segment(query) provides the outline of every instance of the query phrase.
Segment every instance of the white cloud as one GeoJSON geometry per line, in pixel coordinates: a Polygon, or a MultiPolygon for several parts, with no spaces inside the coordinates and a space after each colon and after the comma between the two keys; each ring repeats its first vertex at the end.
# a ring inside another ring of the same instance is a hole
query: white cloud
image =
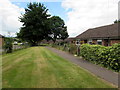
{"type": "Polygon", "coordinates": [[[78,35],[83,32],[89,28],[94,28],[99,26],[108,25],[106,24],[111,24],[115,21],[114,20],[118,19],[118,0],[64,0],[62,3],[62,7],[64,7],[66,9],[68,17],[68,22],[67,20],[66,24],[68,28],[68,31],[70,36],[74,36],[78,35]],[[68,10],[71,9],[73,10],[68,10]]]}
{"type": "Polygon", "coordinates": [[[9,0],[12,2],[61,2],[63,0],[9,0]]]}
{"type": "Polygon", "coordinates": [[[19,31],[19,28],[23,25],[21,24],[23,23],[19,22],[18,17],[20,17],[22,12],[23,14],[24,12],[24,8],[20,8],[17,6],[13,4],[8,0],[1,0],[0,3],[0,30],[1,28],[0,34],[7,35],[7,32],[11,32],[12,36],[13,35],[17,32],[19,31]]]}

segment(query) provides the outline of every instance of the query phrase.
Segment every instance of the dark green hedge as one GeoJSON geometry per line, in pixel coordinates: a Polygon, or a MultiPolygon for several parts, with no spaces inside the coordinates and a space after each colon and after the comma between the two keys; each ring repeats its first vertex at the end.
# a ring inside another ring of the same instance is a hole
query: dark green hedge
{"type": "Polygon", "coordinates": [[[99,45],[93,45],[83,44],[82,46],[81,44],[80,51],[80,55],[86,59],[87,60],[92,62],[96,64],[100,64],[100,65],[105,67],[109,69],[111,69],[118,72],[120,71],[120,44],[114,44],[113,46],[107,47],[99,45]]]}

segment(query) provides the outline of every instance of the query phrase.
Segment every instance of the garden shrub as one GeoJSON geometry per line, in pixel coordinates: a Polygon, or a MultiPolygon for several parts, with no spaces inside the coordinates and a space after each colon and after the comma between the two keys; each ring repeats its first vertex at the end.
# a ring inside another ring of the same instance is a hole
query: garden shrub
{"type": "Polygon", "coordinates": [[[72,54],[77,54],[77,46],[74,44],[69,44],[66,43],[62,44],[59,45],[57,44],[52,44],[51,46],[60,50],[62,50],[68,52],[72,54]]]}
{"type": "Polygon", "coordinates": [[[77,46],[74,44],[70,44],[68,48],[70,53],[73,54],[77,54],[77,46]]]}
{"type": "Polygon", "coordinates": [[[81,44],[80,51],[81,49],[80,55],[86,59],[87,60],[92,62],[96,64],[99,64],[109,69],[111,69],[118,72],[119,70],[120,72],[120,44],[114,44],[113,46],[107,47],[99,45],[95,45],[83,44],[82,46],[81,44]]]}
{"type": "Polygon", "coordinates": [[[120,69],[120,44],[114,44],[113,46],[109,48],[109,53],[108,58],[109,56],[109,62],[108,60],[109,64],[109,67],[114,70],[117,71],[119,71],[120,69]]]}
{"type": "Polygon", "coordinates": [[[5,38],[4,45],[3,47],[6,53],[12,53],[13,45],[12,46],[13,39],[11,38],[5,38]]]}

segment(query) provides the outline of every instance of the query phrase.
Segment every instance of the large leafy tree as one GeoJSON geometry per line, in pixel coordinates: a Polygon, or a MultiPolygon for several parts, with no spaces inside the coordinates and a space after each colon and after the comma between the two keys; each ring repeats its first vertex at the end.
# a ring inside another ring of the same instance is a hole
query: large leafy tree
{"type": "Polygon", "coordinates": [[[48,37],[49,33],[50,35],[51,33],[49,25],[48,19],[50,15],[47,14],[48,10],[43,4],[39,3],[30,3],[26,9],[25,7],[25,14],[20,17],[20,22],[24,23],[23,24],[23,27],[21,27],[20,31],[17,35],[19,39],[20,38],[25,41],[29,42],[32,46],[39,44],[37,43],[39,42],[47,37],[48,37]]]}
{"type": "Polygon", "coordinates": [[[65,25],[64,21],[58,16],[51,16],[53,17],[49,18],[50,25],[51,33],[52,31],[51,37],[54,42],[56,42],[57,39],[62,39],[63,40],[67,38],[69,36],[67,31],[67,27],[65,25]]]}

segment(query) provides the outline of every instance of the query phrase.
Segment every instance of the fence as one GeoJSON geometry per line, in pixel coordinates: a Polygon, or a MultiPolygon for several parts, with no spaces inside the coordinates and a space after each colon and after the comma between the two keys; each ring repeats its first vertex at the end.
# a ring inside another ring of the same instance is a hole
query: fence
{"type": "Polygon", "coordinates": [[[23,45],[13,45],[13,50],[16,50],[25,48],[25,46],[23,45]]]}
{"type": "MultiPolygon", "coordinates": [[[[14,51],[22,49],[29,47],[29,45],[25,44],[27,45],[13,45],[12,50],[14,51]]],[[[5,51],[1,46],[0,49],[0,55],[5,53],[5,51]]]]}

